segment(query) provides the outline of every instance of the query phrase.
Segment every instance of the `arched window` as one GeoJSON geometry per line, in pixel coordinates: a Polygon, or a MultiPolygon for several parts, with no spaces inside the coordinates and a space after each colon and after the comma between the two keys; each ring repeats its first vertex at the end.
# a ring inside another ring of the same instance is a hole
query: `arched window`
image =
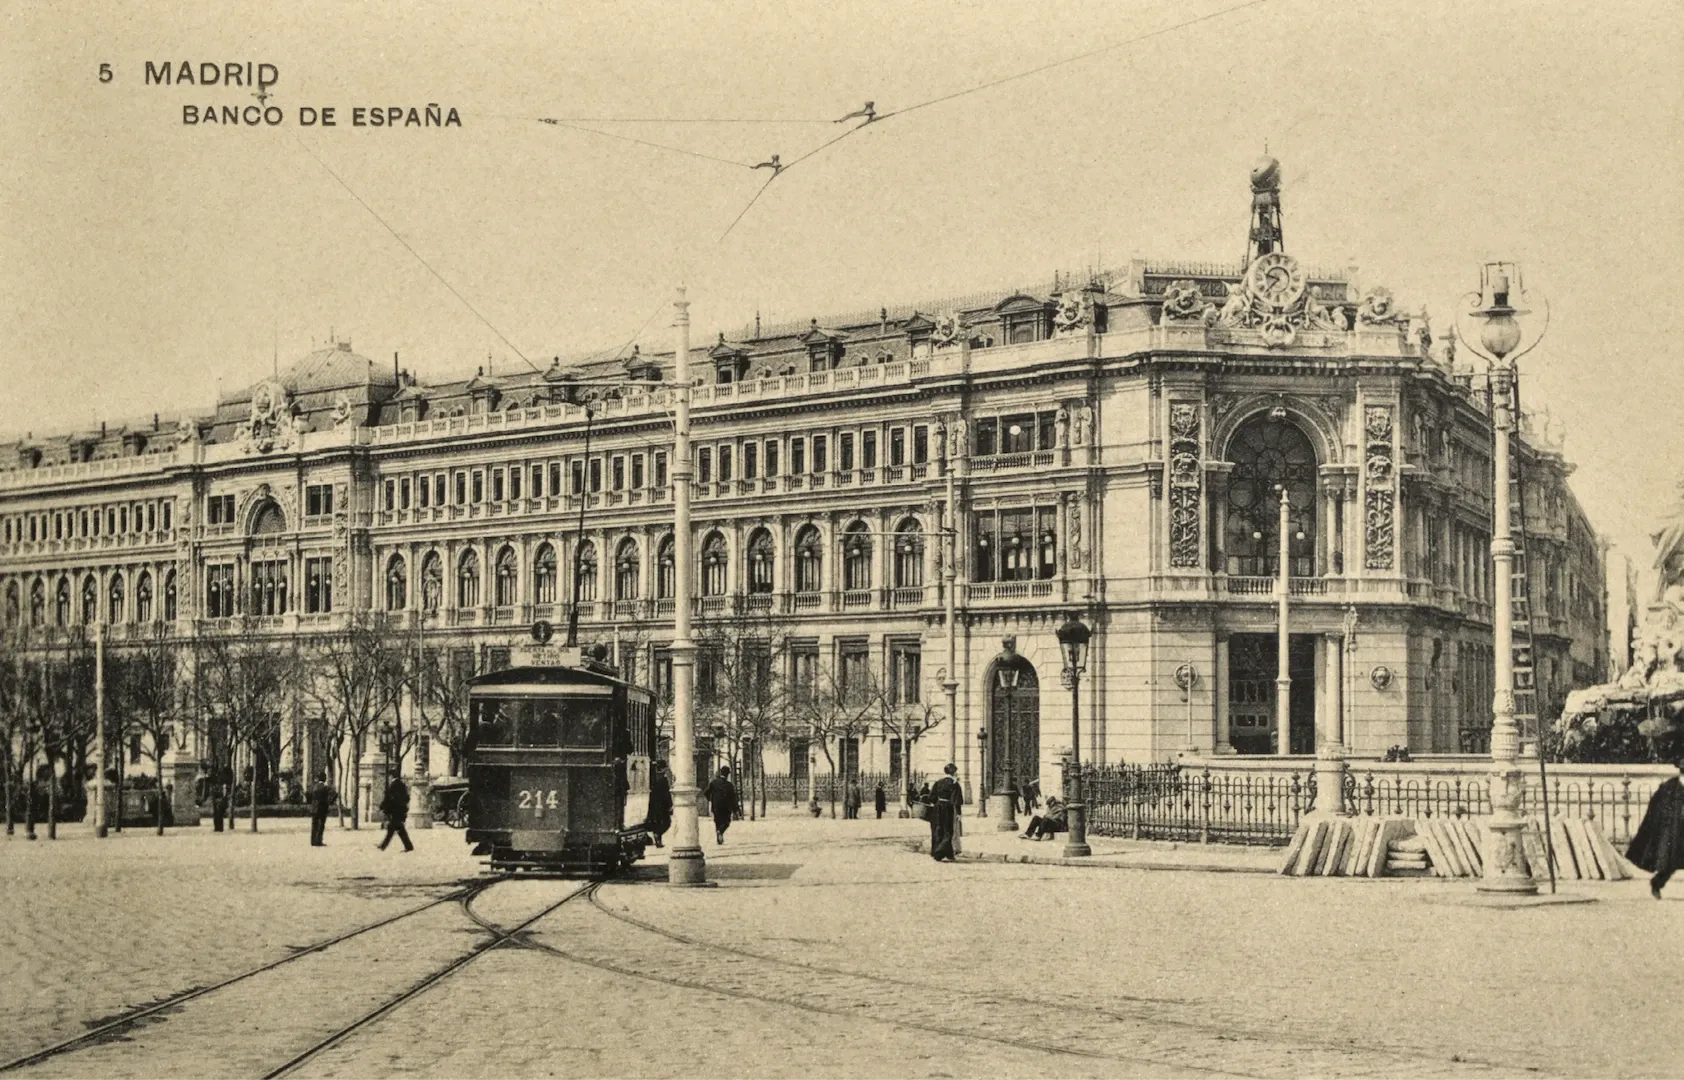
{"type": "Polygon", "coordinates": [[[464,552],[459,563],[458,576],[458,591],[457,608],[473,608],[479,606],[480,578],[477,553],[471,549],[464,552]]]}
{"type": "Polygon", "coordinates": [[[125,587],[120,573],[113,573],[109,593],[108,622],[112,624],[118,624],[124,621],[125,613],[125,587]]]}
{"type": "Polygon", "coordinates": [[[768,594],[773,591],[774,583],[775,551],[771,534],[766,528],[758,528],[751,534],[747,547],[746,565],[747,575],[747,592],[751,594],[768,594]]]}
{"type": "Polygon", "coordinates": [[[702,544],[702,595],[708,597],[723,596],[727,593],[728,571],[728,555],[726,541],[721,533],[715,531],[708,534],[702,544]]]}
{"type": "Polygon", "coordinates": [[[910,518],[900,523],[894,543],[894,588],[918,588],[923,586],[923,561],[924,543],[916,520],[910,518]]]}
{"type": "Polygon", "coordinates": [[[578,597],[581,602],[593,602],[597,599],[598,585],[598,559],[594,542],[586,540],[577,547],[578,597]]]}
{"type": "Polygon", "coordinates": [[[407,607],[408,593],[408,579],[406,562],[401,555],[394,554],[387,563],[386,578],[386,610],[391,611],[401,611],[407,607]]]}
{"type": "Polygon", "coordinates": [[[823,550],[819,529],[812,525],[805,525],[797,532],[794,545],[796,578],[795,593],[817,593],[821,591],[823,550]]]}
{"type": "Polygon", "coordinates": [[[135,617],[137,623],[148,623],[152,621],[153,615],[153,589],[151,575],[143,571],[138,580],[135,591],[135,617]]]}
{"type": "MultiPolygon", "coordinates": [[[[82,607],[81,620],[84,625],[91,625],[98,621],[98,588],[95,576],[91,574],[84,578],[82,590],[82,607]]],[[[216,587],[214,578],[211,587],[216,587]]]]}
{"type": "Polygon", "coordinates": [[[495,606],[502,607],[511,606],[518,602],[518,560],[512,547],[506,545],[499,552],[496,558],[495,569],[494,598],[495,606]]]}
{"type": "Polygon", "coordinates": [[[44,582],[38,578],[33,583],[31,588],[30,609],[30,626],[39,627],[44,625],[46,603],[44,582]]]}
{"type": "Polygon", "coordinates": [[[71,587],[68,577],[61,577],[58,583],[55,594],[54,619],[54,626],[63,627],[70,625],[71,615],[71,587]]]}
{"type": "Polygon", "coordinates": [[[557,588],[557,559],[554,547],[548,543],[543,543],[534,557],[533,570],[533,602],[539,604],[555,604],[557,588]]]}
{"type": "Polygon", "coordinates": [[[657,551],[657,599],[673,599],[676,592],[676,580],[673,537],[669,534],[660,541],[657,551]]]}
{"type": "Polygon", "coordinates": [[[20,601],[18,585],[15,581],[7,585],[5,604],[5,619],[7,627],[14,627],[18,624],[20,616],[20,601]]]}
{"type": "Polygon", "coordinates": [[[864,522],[856,521],[844,530],[843,543],[844,577],[844,589],[850,591],[871,589],[871,570],[872,546],[868,528],[864,522]]]}
{"type": "Polygon", "coordinates": [[[176,579],[175,573],[171,571],[166,574],[163,595],[163,618],[167,621],[175,621],[178,617],[176,579]]]}
{"type": "Polygon", "coordinates": [[[273,535],[285,532],[285,518],[279,506],[271,500],[261,507],[254,517],[251,529],[251,535],[273,535]]]}
{"type": "Polygon", "coordinates": [[[1299,427],[1283,417],[1264,412],[1241,425],[1229,443],[1227,460],[1234,464],[1227,483],[1227,519],[1224,540],[1227,572],[1231,575],[1270,576],[1279,575],[1279,518],[1280,492],[1283,487],[1288,497],[1290,575],[1307,577],[1315,574],[1317,458],[1311,443],[1299,427]]]}
{"type": "Polygon", "coordinates": [[[423,558],[421,574],[421,590],[422,610],[426,612],[437,612],[442,605],[443,584],[442,561],[436,551],[430,551],[423,558]]]}
{"type": "Polygon", "coordinates": [[[630,538],[622,539],[618,547],[615,559],[615,599],[623,601],[636,600],[640,598],[640,553],[636,541],[630,538]]]}

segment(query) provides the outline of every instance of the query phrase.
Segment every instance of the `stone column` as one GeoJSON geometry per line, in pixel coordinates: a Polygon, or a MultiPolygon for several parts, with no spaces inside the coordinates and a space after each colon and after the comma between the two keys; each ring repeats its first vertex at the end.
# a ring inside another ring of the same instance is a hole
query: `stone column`
{"type": "Polygon", "coordinates": [[[1215,634],[1212,679],[1212,743],[1214,754],[1233,754],[1234,750],[1229,740],[1229,660],[1230,646],[1229,635],[1224,631],[1219,631],[1215,634]]]}
{"type": "Polygon", "coordinates": [[[1344,635],[1328,633],[1323,638],[1324,691],[1322,695],[1326,716],[1318,717],[1317,730],[1318,739],[1316,765],[1317,791],[1316,812],[1343,816],[1344,749],[1342,728],[1343,708],[1343,667],[1344,635]]]}
{"type": "Polygon", "coordinates": [[[406,686],[402,691],[398,708],[401,723],[414,732],[414,766],[409,784],[411,795],[410,808],[407,822],[410,829],[431,829],[433,825],[430,794],[431,780],[423,765],[421,753],[421,742],[426,736],[419,730],[416,705],[411,688],[406,686]]]}

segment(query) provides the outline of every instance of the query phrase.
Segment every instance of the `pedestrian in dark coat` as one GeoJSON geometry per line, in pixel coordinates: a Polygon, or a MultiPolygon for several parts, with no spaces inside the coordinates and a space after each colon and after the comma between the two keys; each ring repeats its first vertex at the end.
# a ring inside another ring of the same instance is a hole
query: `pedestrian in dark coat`
{"type": "Polygon", "coordinates": [[[413,845],[407,832],[406,823],[410,799],[409,789],[398,774],[394,774],[386,789],[379,807],[386,819],[386,833],[378,847],[383,851],[395,836],[401,840],[405,852],[413,851],[413,845]]]}
{"type": "Polygon", "coordinates": [[[716,829],[716,842],[723,845],[725,833],[733,818],[737,803],[737,792],[730,780],[730,768],[726,766],[720,768],[718,773],[710,782],[702,794],[709,800],[711,812],[716,829]]]}
{"type": "Polygon", "coordinates": [[[1634,864],[1651,873],[1651,893],[1657,900],[1674,871],[1684,867],[1684,755],[1675,762],[1680,772],[1662,783],[1651,798],[1644,817],[1628,848],[1626,857],[1634,864]]]}
{"type": "Polygon", "coordinates": [[[858,819],[859,811],[863,801],[861,789],[857,778],[850,778],[845,791],[844,802],[845,817],[849,819],[858,819]]]}
{"type": "Polygon", "coordinates": [[[931,831],[931,856],[937,861],[953,861],[959,850],[958,835],[960,827],[960,806],[963,800],[962,790],[956,779],[956,766],[950,762],[944,768],[944,776],[932,786],[926,785],[928,793],[928,814],[931,831]]]}
{"type": "Polygon", "coordinates": [[[877,819],[882,819],[886,810],[886,793],[883,785],[880,781],[875,787],[874,796],[874,807],[877,819]]]}
{"type": "Polygon", "coordinates": [[[670,779],[665,762],[655,761],[651,768],[648,810],[645,826],[656,847],[663,847],[662,836],[671,827],[673,806],[670,779]]]}
{"type": "Polygon", "coordinates": [[[329,784],[325,773],[320,773],[307,794],[311,811],[311,838],[310,842],[312,846],[325,846],[325,824],[336,794],[329,784]]]}

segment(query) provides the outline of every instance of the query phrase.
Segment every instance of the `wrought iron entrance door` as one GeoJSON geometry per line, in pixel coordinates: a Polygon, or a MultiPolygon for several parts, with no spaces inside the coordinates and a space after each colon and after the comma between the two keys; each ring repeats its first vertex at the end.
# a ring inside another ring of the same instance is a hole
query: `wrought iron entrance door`
{"type": "MultiPolygon", "coordinates": [[[[1230,638],[1229,679],[1229,741],[1237,753],[1272,754],[1277,752],[1276,690],[1278,637],[1271,634],[1235,634],[1230,638]]],[[[1288,658],[1291,687],[1287,710],[1290,753],[1309,754],[1315,752],[1315,635],[1292,634],[1288,658]]]]}
{"type": "Polygon", "coordinates": [[[1039,699],[1038,682],[1033,666],[1020,659],[1016,669],[1018,673],[1017,686],[1004,689],[991,671],[989,765],[991,792],[1013,791],[1039,778],[1039,699]]]}

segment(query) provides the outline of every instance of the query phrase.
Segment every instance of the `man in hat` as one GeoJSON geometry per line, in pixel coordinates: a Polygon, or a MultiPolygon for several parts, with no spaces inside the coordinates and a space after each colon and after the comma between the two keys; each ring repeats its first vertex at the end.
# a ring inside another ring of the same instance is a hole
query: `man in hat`
{"type": "Polygon", "coordinates": [[[737,792],[729,778],[731,769],[727,766],[722,766],[703,792],[703,796],[709,800],[712,815],[716,830],[716,843],[724,844],[724,835],[733,818],[737,803],[737,792]]]}
{"type": "Polygon", "coordinates": [[[963,800],[962,790],[956,778],[956,766],[950,762],[944,768],[944,776],[930,787],[929,821],[931,830],[931,856],[937,861],[953,861],[959,849],[960,807],[963,800]]]}
{"type": "Polygon", "coordinates": [[[657,848],[663,847],[662,835],[671,827],[673,806],[670,779],[665,761],[655,760],[651,767],[648,809],[645,828],[657,848]]]}
{"type": "Polygon", "coordinates": [[[386,833],[377,848],[384,851],[394,836],[401,840],[404,852],[410,852],[414,849],[406,828],[406,820],[409,808],[410,796],[409,790],[398,772],[394,770],[379,807],[386,819],[386,833]]]}
{"type": "Polygon", "coordinates": [[[311,811],[311,846],[325,846],[325,824],[336,794],[333,788],[328,784],[326,772],[317,773],[315,781],[307,795],[311,811]]]}

